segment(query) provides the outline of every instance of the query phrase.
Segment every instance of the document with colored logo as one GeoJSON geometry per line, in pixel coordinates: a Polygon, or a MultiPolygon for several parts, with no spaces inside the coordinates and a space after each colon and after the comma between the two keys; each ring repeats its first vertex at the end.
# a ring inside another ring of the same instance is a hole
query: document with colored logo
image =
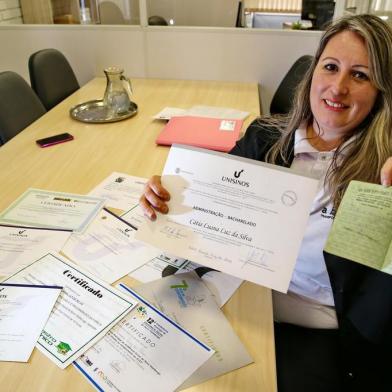
{"type": "Polygon", "coordinates": [[[28,285],[10,284],[0,283],[0,361],[10,361],[27,362],[34,348],[42,330],[63,287],[56,286],[28,285]]]}
{"type": "Polygon", "coordinates": [[[386,188],[380,185],[355,181],[351,181],[345,193],[337,213],[325,247],[325,251],[356,262],[392,275],[392,187],[386,188]]]}
{"type": "Polygon", "coordinates": [[[54,192],[43,190],[30,188],[25,192],[6,209],[0,215],[0,223],[5,224],[27,226],[73,230],[81,233],[104,205],[104,199],[89,196],[58,192],[54,192]]]}
{"type": "Polygon", "coordinates": [[[146,221],[138,230],[136,238],[177,256],[258,284],[283,292],[287,291],[308,219],[311,206],[317,191],[318,180],[298,174],[292,170],[244,158],[183,146],[173,146],[170,151],[163,173],[162,180],[163,186],[171,193],[168,215],[159,214],[155,222],[146,221]]]}
{"type": "Polygon", "coordinates": [[[150,303],[206,344],[215,349],[215,354],[192,375],[180,388],[183,389],[247,365],[253,361],[246,349],[235,333],[230,324],[216,303],[213,295],[195,272],[191,272],[171,276],[152,282],[135,287],[136,291],[150,303]]]}
{"type": "Polygon", "coordinates": [[[61,368],[65,368],[101,338],[136,305],[137,301],[123,294],[116,289],[103,282],[56,253],[48,253],[32,264],[7,279],[4,283],[54,285],[63,287],[63,290],[37,342],[37,348],[61,368]]]}
{"type": "Polygon", "coordinates": [[[64,244],[72,233],[70,230],[47,229],[39,228],[0,225],[0,276],[9,276],[33,262],[50,250],[60,251],[64,244]]]}
{"type": "Polygon", "coordinates": [[[243,280],[240,279],[228,274],[208,268],[192,262],[190,262],[183,267],[183,268],[174,273],[183,273],[193,271],[201,278],[203,282],[211,292],[214,296],[216,302],[220,308],[224,306],[226,302],[230,299],[240,286],[242,284],[243,280]]]}
{"type": "Polygon", "coordinates": [[[105,179],[90,192],[89,195],[105,199],[105,206],[125,211],[128,210],[139,203],[139,199],[142,193],[147,180],[146,178],[141,178],[118,172],[114,172],[105,179]]]}
{"type": "Polygon", "coordinates": [[[140,304],[117,324],[104,338],[91,348],[75,362],[75,366],[83,373],[97,390],[109,392],[126,392],[130,391],[145,392],[157,391],[162,392],[172,392],[213,355],[214,351],[146,301],[136,293],[125,286],[121,285],[123,290],[130,294],[140,304]]]}
{"type": "Polygon", "coordinates": [[[63,253],[77,264],[85,268],[93,274],[108,283],[112,283],[146,263],[160,253],[158,249],[135,239],[134,236],[136,229],[121,218],[107,210],[103,209],[85,231],[84,233],[78,234],[73,234],[62,249],[63,253]]]}

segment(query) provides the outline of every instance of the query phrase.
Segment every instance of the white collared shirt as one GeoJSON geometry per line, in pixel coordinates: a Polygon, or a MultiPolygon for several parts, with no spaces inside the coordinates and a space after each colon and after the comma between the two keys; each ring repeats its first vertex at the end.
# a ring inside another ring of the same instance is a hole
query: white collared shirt
{"type": "MultiPolygon", "coordinates": [[[[297,171],[319,178],[319,183],[318,192],[313,202],[307,226],[297,259],[293,275],[289,287],[289,291],[308,298],[325,305],[334,306],[334,302],[332,290],[323,255],[323,249],[333,221],[335,213],[332,203],[330,194],[325,183],[325,177],[334,155],[334,151],[320,152],[310,145],[306,133],[306,127],[297,129],[295,136],[294,157],[291,167],[297,171]]],[[[345,144],[351,143],[352,139],[349,139],[345,144]]]]}

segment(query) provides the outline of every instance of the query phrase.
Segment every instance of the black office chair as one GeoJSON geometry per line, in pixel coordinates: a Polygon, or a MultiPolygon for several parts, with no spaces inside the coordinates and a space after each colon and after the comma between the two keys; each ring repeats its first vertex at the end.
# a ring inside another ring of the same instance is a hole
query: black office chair
{"type": "Polygon", "coordinates": [[[166,20],[163,17],[159,16],[150,16],[148,19],[148,25],[154,25],[167,26],[168,24],[166,20]]]}
{"type": "Polygon", "coordinates": [[[15,73],[10,71],[0,72],[0,145],[5,143],[45,113],[46,111],[43,105],[37,96],[28,84],[22,77],[15,73]]]}
{"type": "Polygon", "coordinates": [[[270,114],[288,114],[292,106],[296,88],[303,78],[310,66],[314,56],[305,55],[301,57],[294,63],[285,76],[278,87],[274,95],[270,105],[270,114]]]}
{"type": "Polygon", "coordinates": [[[64,55],[59,51],[55,49],[43,49],[31,55],[28,62],[31,85],[47,110],[49,110],[70,95],[80,87],[72,68],[64,55]]]}

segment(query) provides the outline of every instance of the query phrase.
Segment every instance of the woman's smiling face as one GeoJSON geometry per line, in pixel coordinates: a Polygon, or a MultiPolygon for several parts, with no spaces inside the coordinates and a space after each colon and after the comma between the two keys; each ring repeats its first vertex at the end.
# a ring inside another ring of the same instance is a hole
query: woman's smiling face
{"type": "Polygon", "coordinates": [[[369,59],[367,49],[361,37],[352,31],[344,31],[333,36],[327,44],[318,62],[313,75],[310,93],[310,102],[314,120],[313,127],[316,132],[328,137],[334,137],[341,138],[355,129],[367,116],[374,105],[378,92],[370,80],[369,59]]]}

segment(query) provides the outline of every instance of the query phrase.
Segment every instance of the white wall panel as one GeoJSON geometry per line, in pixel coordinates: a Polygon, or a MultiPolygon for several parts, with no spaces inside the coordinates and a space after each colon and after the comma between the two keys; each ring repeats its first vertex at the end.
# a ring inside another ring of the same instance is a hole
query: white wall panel
{"type": "Polygon", "coordinates": [[[270,100],[278,84],[293,62],[301,55],[313,53],[321,33],[317,32],[250,29],[239,29],[180,27],[150,27],[144,28],[137,26],[53,26],[24,25],[20,26],[0,26],[0,71],[13,70],[29,80],[27,62],[30,54],[43,48],[56,48],[63,52],[69,60],[81,85],[97,75],[103,76],[103,68],[109,65],[122,65],[129,77],[143,77],[177,79],[245,81],[254,81],[261,84],[263,112],[267,113],[270,100]]]}

